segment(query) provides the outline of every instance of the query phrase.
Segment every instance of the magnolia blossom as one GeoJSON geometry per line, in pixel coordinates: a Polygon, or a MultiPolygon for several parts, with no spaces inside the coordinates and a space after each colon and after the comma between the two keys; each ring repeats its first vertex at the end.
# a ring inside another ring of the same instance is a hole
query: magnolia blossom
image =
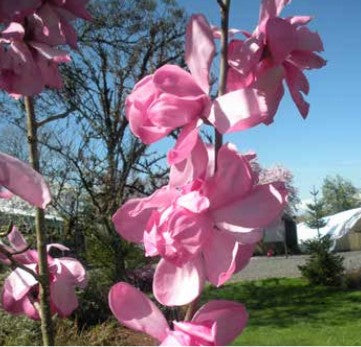
{"type": "Polygon", "coordinates": [[[243,305],[238,303],[224,300],[214,300],[209,302],[200,308],[194,315],[191,321],[187,322],[181,322],[173,321],[173,329],[170,328],[164,316],[151,300],[140,291],[126,283],[120,282],[113,286],[109,293],[109,304],[112,311],[116,318],[124,325],[132,329],[143,332],[153,337],[162,345],[195,346],[227,345],[233,341],[242,331],[247,323],[248,315],[243,305]]]}
{"type": "MultiPolygon", "coordinates": [[[[318,33],[310,31],[306,26],[313,18],[309,16],[294,16],[283,19],[279,17],[282,10],[291,0],[262,0],[259,23],[256,29],[252,34],[245,32],[246,40],[235,39],[230,42],[228,50],[228,59],[229,67],[227,83],[227,88],[230,93],[218,99],[217,107],[225,112],[229,110],[229,105],[233,97],[236,98],[240,90],[252,87],[264,92],[268,113],[263,113],[263,122],[267,124],[271,122],[284,93],[282,81],[285,80],[291,95],[302,116],[306,117],[309,110],[309,105],[304,99],[302,93],[309,94],[309,84],[302,70],[323,67],[327,62],[316,53],[323,51],[323,45],[318,33]]],[[[232,120],[228,125],[222,117],[217,119],[213,111],[211,118],[222,133],[245,129],[248,125],[247,121],[234,111],[232,120]]]]}
{"type": "Polygon", "coordinates": [[[70,57],[66,51],[53,48],[45,44],[32,41],[24,41],[25,35],[25,29],[20,23],[11,23],[2,33],[2,37],[0,40],[0,56],[1,60],[0,71],[0,87],[15,96],[20,95],[32,95],[40,92],[45,86],[59,88],[63,85],[58,69],[58,63],[70,62],[70,57]]]}
{"type": "Polygon", "coordinates": [[[37,1],[33,0],[21,1],[11,1],[4,0],[0,6],[0,18],[8,24],[7,28],[2,31],[0,41],[0,87],[15,97],[36,95],[46,87],[55,88],[61,88],[63,84],[58,68],[58,64],[71,61],[68,52],[56,47],[67,44],[76,49],[77,36],[75,31],[69,22],[79,17],[90,20],[90,16],[84,7],[89,0],[57,0],[37,1]]]}
{"type": "MultiPolygon", "coordinates": [[[[118,210],[113,217],[113,221],[119,234],[127,240],[144,244],[146,255],[163,257],[157,267],[153,284],[153,290],[157,300],[166,305],[186,305],[200,294],[206,279],[217,286],[223,284],[236,272],[240,271],[248,262],[253,252],[255,245],[262,237],[260,229],[266,226],[280,215],[286,202],[287,193],[282,183],[277,182],[261,185],[257,185],[257,177],[249,166],[249,157],[240,155],[232,145],[224,145],[219,151],[217,159],[217,172],[204,168],[204,177],[192,181],[183,187],[176,188],[171,184],[162,188],[147,198],[130,200],[118,210]]],[[[188,180],[182,177],[183,182],[188,180]]],[[[203,171],[199,166],[198,171],[203,171]]]]}
{"type": "Polygon", "coordinates": [[[7,23],[13,21],[20,21],[24,19],[28,15],[34,12],[41,4],[43,0],[1,0],[0,5],[0,22],[4,22],[7,23]]]}
{"type": "MultiPolygon", "coordinates": [[[[176,128],[189,126],[201,119],[206,119],[222,132],[231,126],[241,118],[244,124],[243,130],[258,124],[268,117],[272,104],[264,95],[264,90],[258,86],[240,89],[225,100],[217,97],[213,103],[208,95],[210,70],[215,52],[214,36],[217,36],[215,29],[210,26],[203,15],[199,14],[192,16],[187,26],[186,35],[185,57],[190,73],[174,65],[166,65],[157,70],[153,75],[147,76],[138,82],[126,102],[126,115],[133,133],[145,143],[150,144],[164,137],[176,128]]],[[[231,33],[235,33],[234,29],[231,33]]]]}
{"type": "MultiPolygon", "coordinates": [[[[75,259],[66,257],[58,258],[53,258],[48,255],[48,263],[50,275],[50,296],[51,310],[53,314],[57,313],[61,317],[67,317],[77,308],[78,302],[75,291],[76,287],[84,288],[87,283],[86,273],[84,268],[80,262],[75,259]]],[[[3,310],[15,315],[19,314],[23,314],[34,320],[39,320],[40,318],[37,306],[39,302],[39,285],[37,279],[29,273],[20,268],[16,268],[5,280],[1,297],[3,310]]],[[[34,250],[28,250],[14,257],[20,263],[37,274],[38,271],[38,253],[34,250]]],[[[15,227],[9,236],[9,241],[13,250],[24,250],[28,247],[26,242],[15,227]]],[[[70,249],[60,244],[49,244],[47,247],[48,253],[51,248],[57,248],[63,251],[70,249]]]]}
{"type": "Polygon", "coordinates": [[[150,144],[164,137],[174,130],[200,118],[208,116],[211,101],[208,95],[209,89],[209,73],[215,50],[212,29],[203,15],[193,15],[188,23],[186,33],[186,47],[185,58],[191,74],[176,65],[165,65],[156,71],[153,75],[147,76],[137,83],[132,92],[126,100],[126,115],[133,133],[145,143],[150,144]]]}
{"type": "Polygon", "coordinates": [[[27,18],[30,40],[46,44],[51,46],[55,46],[67,44],[74,49],[77,47],[77,34],[70,22],[78,17],[87,20],[91,20],[91,16],[85,7],[88,1],[89,0],[47,0],[31,15],[27,18]]]}
{"type": "Polygon", "coordinates": [[[44,208],[51,202],[51,194],[43,177],[28,165],[15,158],[0,152],[0,198],[10,198],[12,192],[13,193],[31,204],[40,208],[44,208]]]}

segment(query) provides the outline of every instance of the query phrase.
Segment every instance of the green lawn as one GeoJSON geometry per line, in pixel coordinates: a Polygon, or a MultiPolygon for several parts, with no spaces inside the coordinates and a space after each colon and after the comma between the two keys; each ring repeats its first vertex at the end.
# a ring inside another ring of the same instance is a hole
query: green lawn
{"type": "Polygon", "coordinates": [[[355,291],[309,286],[303,279],[271,279],[265,280],[229,284],[219,289],[208,288],[201,301],[218,298],[236,300],[245,304],[250,316],[248,325],[241,336],[236,339],[233,345],[361,345],[361,291],[355,291]]]}

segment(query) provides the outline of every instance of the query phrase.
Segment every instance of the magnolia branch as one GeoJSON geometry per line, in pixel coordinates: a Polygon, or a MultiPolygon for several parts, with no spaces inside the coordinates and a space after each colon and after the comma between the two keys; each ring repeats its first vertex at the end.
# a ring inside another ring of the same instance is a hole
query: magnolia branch
{"type": "Polygon", "coordinates": [[[53,121],[66,118],[66,117],[74,111],[75,111],[75,108],[71,108],[65,112],[61,113],[56,115],[50,116],[42,120],[37,122],[36,125],[38,128],[44,125],[53,121]]]}
{"type": "Polygon", "coordinates": [[[22,250],[14,252],[10,252],[7,250],[1,245],[0,246],[0,253],[4,255],[4,256],[10,261],[12,269],[19,268],[28,273],[32,275],[35,279],[39,281],[39,277],[38,274],[13,258],[16,255],[21,254],[27,251],[30,247],[31,246],[28,246],[22,250]]]}

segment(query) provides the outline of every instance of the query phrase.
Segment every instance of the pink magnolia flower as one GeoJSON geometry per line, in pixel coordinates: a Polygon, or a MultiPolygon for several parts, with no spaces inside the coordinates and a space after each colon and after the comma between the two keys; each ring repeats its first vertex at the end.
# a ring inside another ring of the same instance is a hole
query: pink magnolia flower
{"type": "MultiPolygon", "coordinates": [[[[53,314],[57,313],[61,317],[67,317],[78,307],[78,301],[75,291],[76,287],[84,288],[87,283],[86,273],[84,268],[80,262],[75,259],[66,257],[58,258],[53,258],[48,255],[48,261],[50,276],[50,287],[51,309],[53,314]]],[[[20,268],[16,268],[5,280],[1,297],[3,309],[8,312],[15,315],[24,314],[30,318],[36,320],[40,319],[39,313],[37,309],[38,301],[38,282],[31,274],[20,268]]],[[[34,250],[29,250],[17,256],[16,260],[20,261],[28,268],[37,273],[38,269],[38,253],[34,250]]],[[[14,229],[9,239],[14,250],[25,249],[27,244],[18,231],[14,229]]],[[[57,244],[49,244],[47,247],[48,252],[53,247],[64,251],[69,249],[63,245],[57,244]]]]}
{"type": "Polygon", "coordinates": [[[153,75],[147,76],[137,83],[126,101],[126,115],[133,133],[145,143],[150,144],[164,137],[177,128],[181,127],[208,115],[211,101],[208,95],[209,89],[209,76],[210,68],[215,52],[212,30],[203,15],[193,15],[187,25],[185,58],[191,74],[176,65],[165,65],[157,70],[153,75]]]}
{"type": "MultiPolygon", "coordinates": [[[[224,113],[229,109],[232,99],[237,97],[237,93],[244,88],[256,88],[265,95],[266,108],[270,112],[262,114],[263,122],[267,124],[271,123],[284,93],[282,82],[285,80],[291,95],[302,116],[306,117],[309,110],[309,105],[304,99],[302,93],[309,94],[309,84],[302,70],[323,67],[327,62],[314,52],[323,52],[323,45],[318,33],[310,31],[305,25],[313,18],[309,16],[294,16],[283,19],[279,17],[283,7],[288,4],[291,0],[262,0],[259,23],[255,31],[251,34],[245,32],[246,40],[231,40],[229,47],[228,58],[229,66],[227,86],[230,93],[219,99],[216,107],[222,109],[224,113]]],[[[234,121],[228,123],[224,116],[215,120],[212,113],[211,118],[222,133],[241,130],[248,125],[242,117],[234,110],[233,117],[227,116],[234,121]]]]}
{"type": "MultiPolygon", "coordinates": [[[[270,184],[258,185],[256,176],[251,169],[248,158],[239,154],[232,145],[224,145],[219,152],[217,162],[218,171],[214,174],[210,169],[204,169],[204,179],[198,179],[178,189],[172,187],[173,182],[147,198],[130,200],[117,211],[113,218],[117,232],[125,239],[132,242],[144,243],[146,255],[151,256],[161,255],[162,259],[157,266],[153,284],[153,290],[157,300],[166,305],[181,305],[189,303],[199,295],[207,279],[216,286],[222,285],[236,272],[240,271],[248,263],[256,244],[262,236],[260,229],[266,226],[280,215],[286,202],[287,193],[282,183],[276,182],[270,184]]],[[[180,180],[187,181],[185,176],[180,180]]]]}
{"type": "Polygon", "coordinates": [[[140,291],[126,283],[119,282],[110,289],[109,296],[109,304],[112,311],[116,318],[123,324],[129,328],[146,333],[156,339],[162,345],[195,346],[227,345],[233,341],[243,330],[246,325],[248,319],[248,315],[243,305],[238,303],[224,300],[213,300],[203,306],[196,312],[191,321],[187,322],[181,322],[173,321],[173,331],[169,326],[164,316],[151,300],[140,291]]]}
{"type": "Polygon", "coordinates": [[[15,158],[0,152],[0,186],[10,191],[6,193],[9,197],[9,192],[18,196],[31,204],[43,209],[51,202],[51,195],[49,190],[43,177],[28,165],[15,158]]]}
{"type": "MultiPolygon", "coordinates": [[[[215,47],[214,38],[219,36],[217,29],[210,26],[203,15],[199,14],[192,16],[187,26],[186,37],[185,59],[191,73],[187,72],[179,67],[172,65],[166,65],[157,70],[153,75],[147,76],[138,83],[128,97],[126,103],[126,115],[133,133],[145,143],[150,144],[166,136],[176,128],[193,126],[201,119],[206,119],[210,122],[222,133],[237,125],[237,130],[243,130],[256,125],[270,118],[270,114],[275,113],[275,91],[271,98],[270,91],[266,98],[265,91],[270,83],[260,82],[251,86],[237,85],[237,90],[215,99],[213,103],[208,95],[209,91],[209,77],[211,64],[215,53],[215,47]]],[[[279,78],[275,73],[263,79],[279,78]]],[[[236,34],[238,30],[230,29],[230,35],[236,34]]]]}
{"type": "Polygon", "coordinates": [[[13,22],[2,33],[2,37],[0,40],[0,57],[1,61],[0,70],[0,87],[15,96],[22,95],[30,96],[39,93],[45,86],[57,88],[61,88],[63,84],[57,67],[59,63],[71,61],[68,52],[53,48],[45,44],[32,41],[24,41],[25,35],[25,29],[21,24],[13,22]]]}
{"type": "Polygon", "coordinates": [[[28,23],[29,36],[30,40],[45,44],[51,46],[55,46],[69,44],[74,50],[77,46],[77,34],[70,22],[74,20],[78,17],[87,20],[91,20],[91,16],[85,7],[88,1],[89,0],[46,0],[31,16],[27,17],[28,23]]]}
{"type": "MultiPolygon", "coordinates": [[[[14,254],[13,257],[15,260],[23,264],[29,263],[29,252],[25,249],[27,249],[27,244],[21,233],[18,230],[16,226],[13,226],[11,232],[7,236],[8,242],[11,246],[5,245],[0,239],[0,246],[8,252],[14,254]]],[[[0,262],[6,265],[11,265],[10,260],[6,256],[6,255],[2,253],[0,248],[0,262]]]]}
{"type": "Polygon", "coordinates": [[[43,0],[1,0],[0,5],[0,22],[8,23],[14,21],[21,21],[25,17],[29,15],[35,11],[41,4],[43,0]]]}

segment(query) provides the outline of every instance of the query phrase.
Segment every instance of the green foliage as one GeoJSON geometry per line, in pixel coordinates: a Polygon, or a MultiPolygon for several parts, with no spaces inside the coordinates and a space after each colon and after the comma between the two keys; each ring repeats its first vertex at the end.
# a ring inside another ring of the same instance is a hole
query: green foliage
{"type": "Polygon", "coordinates": [[[331,252],[330,249],[333,242],[328,235],[315,239],[309,240],[304,243],[306,250],[310,255],[305,265],[301,266],[298,266],[303,276],[308,279],[311,284],[330,286],[339,286],[342,284],[344,271],[343,262],[344,258],[341,256],[331,252]]]}
{"type": "Polygon", "coordinates": [[[103,269],[99,270],[90,270],[87,272],[89,280],[88,285],[84,290],[78,293],[79,305],[77,309],[73,314],[72,317],[77,323],[79,329],[100,324],[107,320],[111,315],[108,303],[108,293],[113,283],[103,269]]]}
{"type": "Polygon", "coordinates": [[[323,200],[319,200],[318,197],[319,192],[313,186],[313,190],[310,192],[313,197],[313,204],[307,204],[308,212],[307,210],[306,222],[307,226],[311,228],[312,229],[316,229],[318,230],[326,225],[326,222],[321,218],[325,216],[324,208],[324,204],[323,200]]]}
{"type": "Polygon", "coordinates": [[[297,279],[284,278],[280,279],[272,279],[231,283],[219,288],[208,287],[202,297],[202,304],[213,299],[223,299],[237,301],[244,304],[249,314],[249,318],[247,326],[243,333],[234,341],[233,345],[255,345],[280,346],[309,345],[359,345],[361,340],[361,291],[353,291],[336,288],[309,285],[304,279],[297,279]]]}
{"type": "Polygon", "coordinates": [[[323,198],[327,214],[333,214],[347,210],[359,207],[361,206],[361,202],[359,197],[357,195],[359,191],[352,183],[352,182],[338,175],[334,177],[326,177],[323,182],[322,190],[323,198]]]}

